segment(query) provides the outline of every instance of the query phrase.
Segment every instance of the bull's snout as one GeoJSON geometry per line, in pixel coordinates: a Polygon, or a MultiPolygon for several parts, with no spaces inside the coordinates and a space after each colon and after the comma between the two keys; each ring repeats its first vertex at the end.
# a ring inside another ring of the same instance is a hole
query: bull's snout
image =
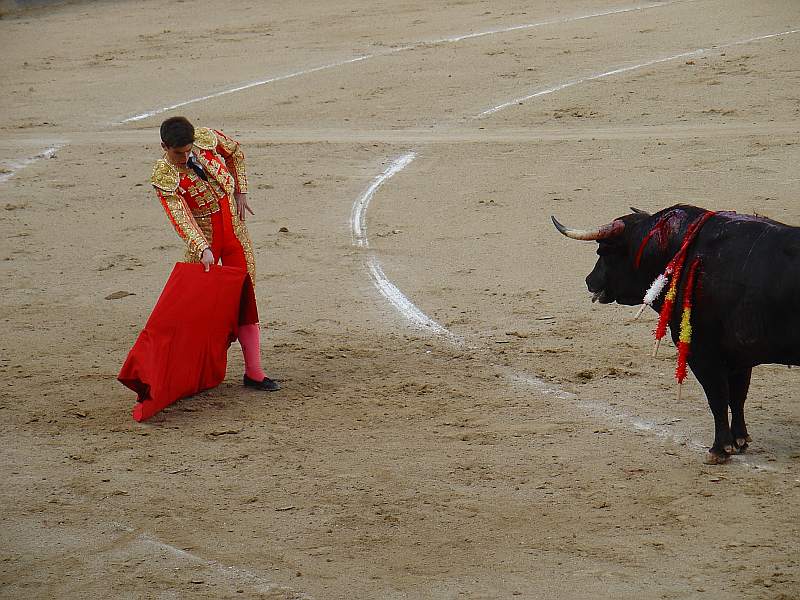
{"type": "Polygon", "coordinates": [[[606,290],[603,284],[594,277],[594,271],[588,275],[585,280],[588,291],[592,294],[592,302],[598,302],[602,304],[605,304],[613,302],[613,298],[611,296],[606,290]]]}
{"type": "Polygon", "coordinates": [[[613,298],[610,297],[605,290],[593,291],[591,299],[592,303],[598,302],[602,304],[607,304],[613,302],[613,298]]]}

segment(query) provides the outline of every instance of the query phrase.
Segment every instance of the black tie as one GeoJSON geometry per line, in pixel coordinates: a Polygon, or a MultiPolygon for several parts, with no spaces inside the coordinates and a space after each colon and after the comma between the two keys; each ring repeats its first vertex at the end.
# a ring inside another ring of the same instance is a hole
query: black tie
{"type": "Polygon", "coordinates": [[[194,156],[190,156],[187,162],[188,166],[202,179],[205,181],[208,181],[208,178],[202,167],[196,160],[194,156]]]}

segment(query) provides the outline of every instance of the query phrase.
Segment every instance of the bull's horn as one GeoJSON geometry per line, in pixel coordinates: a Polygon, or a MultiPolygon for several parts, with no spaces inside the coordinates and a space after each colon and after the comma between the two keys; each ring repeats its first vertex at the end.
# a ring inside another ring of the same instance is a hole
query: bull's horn
{"type": "Polygon", "coordinates": [[[630,208],[633,212],[633,213],[646,215],[649,216],[651,214],[646,211],[631,206],[630,208]]]}
{"type": "Polygon", "coordinates": [[[557,230],[565,236],[573,239],[586,241],[606,239],[622,232],[625,225],[623,221],[618,219],[593,231],[583,230],[579,230],[568,228],[563,225],[553,216],[551,216],[553,223],[557,230]]]}

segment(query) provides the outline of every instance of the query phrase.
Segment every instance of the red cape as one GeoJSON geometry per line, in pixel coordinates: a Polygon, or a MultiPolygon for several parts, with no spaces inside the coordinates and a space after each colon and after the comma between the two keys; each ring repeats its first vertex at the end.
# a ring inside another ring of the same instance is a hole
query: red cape
{"type": "Polygon", "coordinates": [[[225,378],[228,349],[237,336],[238,325],[258,321],[252,282],[244,269],[213,265],[207,274],[201,264],[177,263],[170,276],[146,324],[129,353],[117,379],[138,394],[138,401],[132,410],[135,421],[144,421],[177,400],[216,386],[225,378]]]}

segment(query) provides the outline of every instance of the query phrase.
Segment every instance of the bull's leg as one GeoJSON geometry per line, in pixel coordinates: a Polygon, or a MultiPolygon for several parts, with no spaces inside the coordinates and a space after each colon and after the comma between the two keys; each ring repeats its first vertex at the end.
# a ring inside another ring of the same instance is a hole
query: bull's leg
{"type": "Polygon", "coordinates": [[[751,439],[747,431],[744,415],[744,406],[750,385],[752,368],[747,368],[731,372],[729,378],[731,421],[731,428],[734,441],[739,452],[744,452],[751,439]]]}
{"type": "MultiPolygon", "coordinates": [[[[696,359],[690,359],[691,368],[704,390],[714,419],[715,427],[715,437],[706,459],[707,464],[720,464],[726,462],[735,450],[734,442],[728,419],[728,410],[730,393],[728,373],[723,365],[696,359]]],[[[695,356],[712,355],[707,352],[697,352],[695,356]]]]}

